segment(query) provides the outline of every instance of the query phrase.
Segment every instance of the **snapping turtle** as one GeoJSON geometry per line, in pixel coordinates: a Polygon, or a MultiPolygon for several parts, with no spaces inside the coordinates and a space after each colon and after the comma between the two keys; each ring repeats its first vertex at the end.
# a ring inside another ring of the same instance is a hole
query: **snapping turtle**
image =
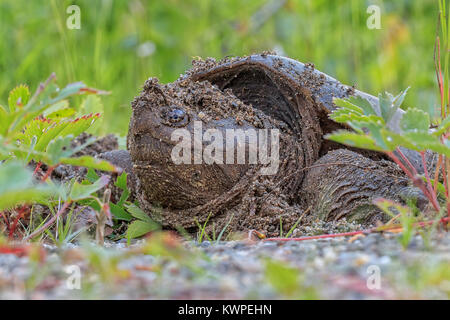
{"type": "MultiPolygon", "coordinates": [[[[398,166],[379,153],[352,149],[323,139],[323,135],[341,127],[326,116],[334,108],[333,97],[361,96],[377,107],[377,98],[340,83],[336,80],[316,70],[313,65],[270,54],[260,54],[241,58],[226,59],[218,62],[212,59],[193,62],[193,68],[172,83],[161,85],[155,77],[147,80],[140,95],[132,103],[133,110],[127,140],[129,154],[123,155],[122,162],[132,162],[137,184],[137,196],[142,207],[165,226],[173,228],[181,226],[189,230],[208,219],[219,230],[229,222],[234,230],[257,229],[276,236],[281,218],[284,228],[290,228],[302,214],[306,213],[304,221],[317,219],[336,220],[344,217],[367,225],[388,218],[372,205],[372,198],[384,196],[398,201],[411,196],[424,200],[423,195],[410,185],[398,166]],[[264,155],[251,158],[251,153],[262,143],[270,146],[268,153],[275,151],[274,163],[258,162],[264,155]],[[238,148],[228,153],[226,146],[230,141],[245,151],[239,162],[238,148]],[[273,137],[270,132],[278,132],[278,145],[270,145],[273,137]],[[277,169],[268,175],[263,170],[272,164],[277,169]],[[241,132],[247,133],[243,139],[227,134],[241,132]],[[266,132],[255,140],[251,132],[266,132]],[[178,147],[183,140],[189,143],[184,149],[178,147]],[[174,161],[174,155],[188,161],[174,161]]],[[[410,161],[420,164],[420,160],[414,152],[407,152],[410,161]]],[[[397,125],[402,113],[400,109],[393,118],[393,127],[397,125]]]]}

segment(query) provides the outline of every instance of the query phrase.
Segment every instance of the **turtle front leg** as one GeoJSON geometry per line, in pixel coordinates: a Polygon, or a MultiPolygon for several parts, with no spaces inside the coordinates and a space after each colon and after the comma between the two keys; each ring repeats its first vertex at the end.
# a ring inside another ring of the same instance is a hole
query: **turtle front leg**
{"type": "Polygon", "coordinates": [[[329,152],[314,163],[305,177],[300,194],[300,200],[307,207],[311,207],[310,219],[318,219],[328,221],[335,221],[345,217],[349,221],[354,221],[367,226],[373,224],[377,221],[385,222],[391,218],[383,213],[373,204],[373,200],[380,197],[396,201],[403,202],[407,199],[415,200],[418,207],[423,208],[427,205],[428,201],[420,190],[412,186],[399,167],[392,162],[385,160],[375,161],[360,154],[346,149],[338,149],[329,152]]]}

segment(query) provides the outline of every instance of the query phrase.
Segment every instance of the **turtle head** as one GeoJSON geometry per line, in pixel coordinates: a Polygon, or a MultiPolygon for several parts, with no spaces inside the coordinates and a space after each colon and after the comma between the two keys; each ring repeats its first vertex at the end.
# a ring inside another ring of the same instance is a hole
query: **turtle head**
{"type": "Polygon", "coordinates": [[[248,167],[213,163],[205,163],[203,156],[198,157],[198,150],[203,151],[204,143],[200,140],[207,128],[229,128],[232,124],[228,123],[229,119],[221,119],[204,122],[199,111],[189,105],[185,104],[183,99],[174,94],[166,87],[161,86],[153,80],[147,80],[143,92],[132,102],[133,112],[130,123],[128,137],[128,146],[133,164],[133,170],[139,178],[146,197],[150,202],[174,209],[184,209],[198,206],[218,197],[232,188],[246,171],[248,167]]]}

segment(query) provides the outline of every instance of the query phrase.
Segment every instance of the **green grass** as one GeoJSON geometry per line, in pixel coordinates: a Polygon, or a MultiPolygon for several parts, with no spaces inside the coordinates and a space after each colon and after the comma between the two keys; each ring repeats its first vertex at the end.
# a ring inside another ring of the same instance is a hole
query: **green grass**
{"type": "Polygon", "coordinates": [[[0,104],[5,105],[8,90],[17,84],[27,82],[33,89],[54,70],[62,84],[82,80],[90,86],[112,91],[111,95],[104,99],[105,111],[104,133],[111,131],[124,135],[127,130],[131,101],[147,77],[155,76],[166,82],[175,80],[189,65],[193,56],[212,56],[218,58],[228,55],[242,55],[280,47],[286,55],[302,61],[315,63],[317,68],[349,84],[356,84],[358,88],[373,93],[384,91],[397,92],[411,85],[412,89],[405,105],[432,109],[438,101],[433,62],[433,50],[439,4],[435,0],[421,1],[398,0],[368,2],[357,0],[345,1],[289,0],[264,21],[258,21],[256,13],[266,1],[246,0],[214,1],[191,0],[145,1],[136,0],[128,1],[107,0],[99,1],[57,1],[39,2],[20,0],[2,0],[0,5],[0,104]],[[81,30],[66,29],[66,7],[74,2],[81,7],[81,30]],[[368,4],[380,4],[382,30],[369,30],[366,26],[368,4]],[[155,45],[153,54],[146,56],[139,55],[146,44],[155,45]]]}

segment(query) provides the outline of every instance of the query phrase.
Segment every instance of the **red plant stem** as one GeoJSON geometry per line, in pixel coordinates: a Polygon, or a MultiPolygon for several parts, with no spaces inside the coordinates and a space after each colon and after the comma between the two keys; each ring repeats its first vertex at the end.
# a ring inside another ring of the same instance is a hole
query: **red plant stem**
{"type": "MultiPolygon", "coordinates": [[[[297,238],[276,238],[278,237],[264,239],[263,241],[278,241],[282,242],[293,241],[303,241],[317,239],[333,238],[338,237],[353,236],[361,234],[367,234],[380,231],[378,227],[374,227],[376,228],[362,230],[351,232],[331,234],[326,234],[314,236],[309,236],[297,238]]],[[[432,225],[436,221],[424,221],[413,224],[413,226],[422,227],[429,225],[432,225]]],[[[394,225],[392,228],[388,228],[381,231],[394,231],[402,228],[394,225]]],[[[450,222],[450,218],[446,217],[439,220],[440,223],[445,224],[446,222],[450,222]]]]}
{"type": "Polygon", "coordinates": [[[447,214],[449,218],[450,216],[450,204],[449,197],[448,182],[446,170],[446,168],[448,165],[448,161],[447,157],[444,157],[444,162],[442,166],[442,172],[444,180],[445,195],[447,200],[447,214]]]}
{"type": "MultiPolygon", "coordinates": [[[[449,183],[447,174],[448,174],[449,165],[449,160],[445,155],[444,158],[444,162],[442,166],[442,172],[444,180],[444,185],[446,194],[447,204],[447,214],[449,218],[450,216],[450,210],[449,191],[449,183]]],[[[445,137],[443,138],[447,138],[447,134],[443,136],[445,137]]]]}
{"type": "Polygon", "coordinates": [[[433,187],[432,186],[430,177],[428,171],[426,160],[425,152],[423,151],[421,152],[420,152],[422,160],[423,168],[424,168],[424,172],[427,182],[430,193],[433,198],[433,201],[438,205],[440,210],[439,202],[438,204],[437,197],[436,192],[435,192],[433,187]]]}
{"type": "Polygon", "coordinates": [[[394,160],[394,162],[400,166],[400,167],[405,173],[409,178],[413,180],[413,175],[409,169],[397,158],[393,152],[387,152],[387,155],[394,160]]]}
{"type": "Polygon", "coordinates": [[[5,245],[0,245],[0,253],[3,254],[13,254],[20,257],[23,256],[25,256],[27,252],[27,247],[13,247],[5,245]]]}
{"type": "Polygon", "coordinates": [[[40,168],[42,164],[42,163],[40,160],[36,166],[35,171],[34,169],[33,175],[35,175],[40,168]]]}
{"type": "Polygon", "coordinates": [[[437,193],[437,189],[438,185],[440,167],[443,166],[443,159],[442,155],[439,155],[438,159],[438,163],[437,163],[435,172],[434,181],[434,185],[433,190],[436,194],[437,193]]]}
{"type": "Polygon", "coordinates": [[[442,172],[444,180],[444,185],[446,194],[445,194],[448,199],[449,194],[448,192],[447,177],[445,168],[446,162],[445,156],[444,158],[444,162],[442,166],[442,172]]]}
{"type": "Polygon", "coordinates": [[[393,152],[387,152],[388,156],[392,158],[396,164],[398,164],[403,171],[408,175],[413,182],[413,184],[419,188],[421,190],[431,203],[436,211],[438,212],[440,211],[440,207],[436,200],[435,202],[433,198],[433,197],[421,179],[419,179],[397,158],[393,152]]]}
{"type": "Polygon", "coordinates": [[[446,109],[444,106],[444,94],[443,81],[441,65],[440,48],[440,40],[438,35],[436,39],[436,43],[437,51],[436,49],[437,57],[437,65],[435,61],[435,65],[436,73],[440,94],[441,102],[441,114],[442,118],[446,118],[446,109]]]}
{"type": "Polygon", "coordinates": [[[328,238],[340,237],[347,236],[352,236],[360,234],[370,233],[371,232],[370,228],[369,230],[363,230],[351,232],[332,234],[326,234],[313,236],[309,236],[298,238],[267,238],[263,240],[265,241],[301,241],[317,239],[328,238]]]}
{"type": "Polygon", "coordinates": [[[29,101],[29,103],[33,103],[37,98],[44,90],[49,84],[52,80],[56,78],[56,74],[53,72],[46,80],[44,83],[40,83],[37,89],[29,101]]]}
{"type": "MultiPolygon", "coordinates": [[[[423,227],[429,225],[431,225],[436,222],[434,221],[426,221],[422,222],[418,222],[412,225],[414,225],[419,227],[423,227]]],[[[446,222],[450,222],[450,218],[448,217],[444,218],[442,218],[438,221],[443,224],[446,222]]]]}
{"type": "Polygon", "coordinates": [[[397,146],[396,150],[399,154],[401,157],[405,162],[411,169],[413,176],[418,175],[418,173],[416,169],[409,160],[397,146]]]}
{"type": "Polygon", "coordinates": [[[41,181],[44,182],[46,181],[53,171],[59,164],[55,164],[57,165],[51,166],[49,167],[45,175],[42,177],[41,181]]]}
{"type": "Polygon", "coordinates": [[[33,238],[41,233],[56,221],[56,219],[64,213],[64,212],[72,202],[67,200],[55,215],[42,226],[23,239],[25,241],[26,241],[33,238]]]}
{"type": "Polygon", "coordinates": [[[23,206],[19,209],[18,214],[18,215],[15,219],[12,225],[9,229],[9,236],[8,234],[9,239],[12,239],[16,228],[18,223],[23,217],[28,211],[29,213],[29,207],[27,206],[23,206]]]}

